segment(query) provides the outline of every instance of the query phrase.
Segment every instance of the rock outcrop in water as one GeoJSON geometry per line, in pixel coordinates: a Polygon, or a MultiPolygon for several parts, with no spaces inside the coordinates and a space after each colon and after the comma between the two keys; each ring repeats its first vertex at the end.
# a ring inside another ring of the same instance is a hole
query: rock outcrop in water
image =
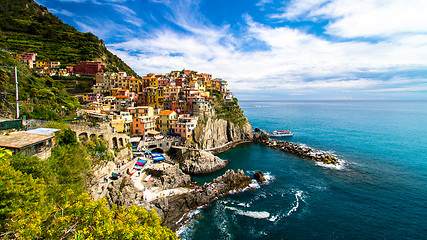
{"type": "Polygon", "coordinates": [[[267,146],[276,149],[280,150],[297,155],[298,156],[311,159],[317,161],[322,162],[325,164],[333,164],[335,165],[340,164],[338,158],[326,152],[318,150],[313,149],[308,147],[304,147],[294,143],[283,141],[279,141],[275,139],[270,139],[266,141],[261,141],[267,146]]]}
{"type": "Polygon", "coordinates": [[[179,225],[179,220],[183,218],[183,216],[191,210],[196,209],[197,207],[209,204],[217,199],[233,190],[238,190],[247,187],[251,182],[251,178],[243,174],[242,169],[235,172],[232,170],[228,170],[225,174],[215,179],[210,183],[199,187],[190,192],[178,195],[175,195],[164,198],[156,199],[151,203],[162,218],[162,224],[175,231],[179,225]]]}
{"type": "Polygon", "coordinates": [[[238,143],[236,142],[252,141],[253,137],[252,127],[245,117],[243,124],[237,124],[221,119],[216,118],[215,112],[208,112],[203,115],[199,116],[199,120],[197,125],[194,130],[194,134],[192,139],[191,146],[198,149],[211,149],[220,147],[232,142],[238,143]]]}
{"type": "Polygon", "coordinates": [[[254,174],[254,179],[258,181],[260,183],[264,183],[266,180],[263,173],[264,172],[258,171],[254,174]]]}
{"type": "Polygon", "coordinates": [[[191,150],[193,151],[187,151],[183,156],[182,165],[181,169],[186,173],[193,175],[206,174],[214,172],[219,170],[223,168],[227,165],[228,161],[223,160],[209,152],[201,150],[199,151],[191,150]]]}

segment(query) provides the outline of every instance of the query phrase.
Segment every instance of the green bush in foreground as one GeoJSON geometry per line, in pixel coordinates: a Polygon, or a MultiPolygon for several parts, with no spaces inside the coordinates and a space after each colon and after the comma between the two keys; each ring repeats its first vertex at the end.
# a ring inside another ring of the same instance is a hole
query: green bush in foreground
{"type": "MultiPolygon", "coordinates": [[[[15,168],[11,161],[17,161],[17,155],[12,160],[10,152],[0,148],[0,238],[5,239],[122,239],[177,239],[176,235],[169,229],[160,225],[160,219],[154,211],[148,212],[144,209],[134,206],[128,208],[113,206],[110,210],[104,198],[93,202],[88,193],[77,193],[70,189],[63,191],[58,199],[51,197],[48,193],[54,185],[50,181],[45,181],[43,177],[46,173],[46,169],[37,172],[29,167],[20,167],[31,174],[21,172],[15,168]]],[[[40,166],[40,162],[33,158],[30,163],[40,166]]],[[[15,162],[20,165],[26,161],[15,162]]],[[[54,184],[63,184],[59,182],[54,184]]]]}

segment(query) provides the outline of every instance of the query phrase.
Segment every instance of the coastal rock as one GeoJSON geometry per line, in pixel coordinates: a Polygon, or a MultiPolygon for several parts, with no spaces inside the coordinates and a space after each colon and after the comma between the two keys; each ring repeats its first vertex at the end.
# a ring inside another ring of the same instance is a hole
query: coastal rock
{"type": "Polygon", "coordinates": [[[259,171],[257,171],[254,175],[254,179],[258,181],[260,183],[262,183],[266,181],[265,177],[264,176],[263,172],[259,171]]]}
{"type": "Polygon", "coordinates": [[[136,188],[132,180],[127,176],[125,176],[115,181],[111,182],[111,183],[107,188],[107,192],[105,196],[110,206],[116,204],[119,206],[123,206],[128,207],[132,205],[138,205],[143,198],[143,192],[136,188]]]}
{"type": "Polygon", "coordinates": [[[186,173],[194,175],[203,174],[214,172],[223,168],[227,165],[228,161],[223,160],[209,152],[201,150],[199,151],[190,151],[184,154],[183,158],[183,163],[181,169],[186,173]]]}
{"type": "Polygon", "coordinates": [[[253,141],[256,142],[265,142],[269,140],[269,138],[267,132],[264,130],[260,132],[255,132],[254,136],[253,137],[253,141]]]}
{"type": "Polygon", "coordinates": [[[92,170],[93,176],[88,184],[87,188],[90,193],[91,193],[92,197],[95,197],[99,188],[100,183],[99,180],[100,179],[104,177],[109,176],[112,171],[116,168],[116,164],[114,162],[110,161],[105,164],[100,164],[95,166],[92,170]]]}
{"type": "Polygon", "coordinates": [[[336,165],[340,163],[338,158],[324,151],[317,150],[307,147],[301,146],[297,144],[289,142],[283,141],[279,141],[275,139],[270,139],[267,141],[263,141],[263,143],[269,147],[280,150],[297,155],[298,156],[311,159],[317,161],[322,162],[325,164],[332,164],[336,165]]]}
{"type": "Polygon", "coordinates": [[[156,199],[152,203],[158,211],[162,211],[159,214],[163,216],[162,220],[162,224],[168,227],[174,231],[179,227],[179,220],[185,218],[185,214],[190,210],[195,209],[200,206],[206,205],[214,201],[219,197],[229,193],[231,191],[246,188],[251,182],[250,177],[246,176],[242,170],[235,172],[233,170],[229,170],[221,176],[215,179],[210,183],[198,187],[192,191],[183,194],[170,196],[166,198],[156,199]]]}
{"type": "Polygon", "coordinates": [[[210,113],[207,115],[201,116],[195,129],[192,140],[192,147],[199,149],[212,149],[224,146],[230,142],[234,142],[251,141],[253,138],[252,128],[247,118],[244,124],[240,125],[229,122],[223,119],[216,118],[214,113],[210,113]]]}
{"type": "Polygon", "coordinates": [[[148,175],[151,175],[159,179],[159,181],[156,181],[154,185],[159,188],[163,190],[166,189],[170,189],[189,186],[191,183],[191,177],[187,174],[185,174],[182,170],[178,168],[178,165],[175,165],[175,166],[164,169],[166,170],[158,169],[160,170],[152,169],[148,169],[146,170],[148,175]]]}

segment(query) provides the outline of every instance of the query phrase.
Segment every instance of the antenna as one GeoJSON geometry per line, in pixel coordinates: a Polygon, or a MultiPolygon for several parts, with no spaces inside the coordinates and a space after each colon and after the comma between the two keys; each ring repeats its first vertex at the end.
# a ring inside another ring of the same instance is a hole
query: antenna
{"type": "Polygon", "coordinates": [[[17,70],[17,69],[16,65],[14,68],[15,76],[16,93],[16,119],[19,119],[19,104],[18,99],[19,101],[18,86],[17,70]]]}

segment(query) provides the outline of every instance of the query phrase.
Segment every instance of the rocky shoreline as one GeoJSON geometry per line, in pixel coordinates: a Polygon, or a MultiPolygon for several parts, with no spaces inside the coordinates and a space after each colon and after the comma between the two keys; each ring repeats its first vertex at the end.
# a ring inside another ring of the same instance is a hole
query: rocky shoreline
{"type": "MultiPolygon", "coordinates": [[[[107,189],[108,191],[106,195],[107,202],[111,206],[115,204],[119,206],[129,207],[132,205],[140,206],[148,210],[154,209],[162,220],[162,225],[166,226],[175,231],[180,227],[181,221],[189,211],[193,210],[199,207],[208,205],[219,198],[228,194],[233,191],[243,189],[249,186],[252,181],[252,179],[244,174],[243,170],[234,171],[230,169],[221,176],[206,184],[199,186],[193,182],[189,182],[189,175],[184,174],[178,169],[176,170],[181,172],[173,180],[181,184],[173,185],[173,187],[183,187],[187,190],[180,194],[161,197],[149,202],[144,201],[143,192],[136,188],[131,178],[126,176],[110,184],[107,189]]],[[[168,181],[163,182],[164,187],[160,182],[158,186],[163,189],[165,187],[172,187],[168,181]]],[[[170,179],[167,177],[170,173],[165,172],[159,177],[163,179],[170,179]]],[[[159,171],[157,174],[161,174],[159,171]]]]}
{"type": "Polygon", "coordinates": [[[194,187],[191,191],[182,194],[154,200],[151,204],[154,205],[157,211],[162,218],[162,225],[164,225],[175,231],[177,230],[182,222],[183,216],[190,211],[202,206],[208,205],[219,198],[228,194],[234,190],[240,190],[248,187],[252,180],[244,174],[243,170],[239,170],[236,172],[229,170],[221,176],[215,179],[211,182],[203,185],[194,187]]]}
{"type": "Polygon", "coordinates": [[[312,160],[326,164],[340,165],[339,159],[331,154],[324,151],[317,150],[307,147],[301,146],[297,144],[285,141],[281,141],[274,139],[270,139],[265,132],[260,132],[262,133],[257,133],[254,139],[254,142],[258,142],[263,144],[271,148],[287,152],[298,156],[304,158],[312,159],[312,160]]]}

